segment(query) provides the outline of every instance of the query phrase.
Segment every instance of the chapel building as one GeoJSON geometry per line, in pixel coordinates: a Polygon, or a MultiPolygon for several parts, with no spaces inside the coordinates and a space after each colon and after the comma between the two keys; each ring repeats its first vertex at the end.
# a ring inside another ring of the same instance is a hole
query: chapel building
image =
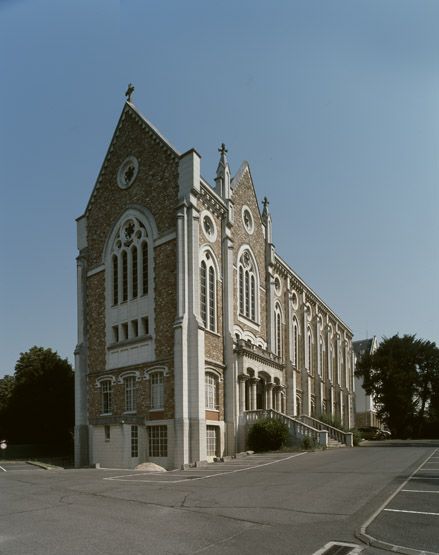
{"type": "Polygon", "coordinates": [[[348,429],[353,425],[354,395],[352,331],[276,252],[272,237],[272,222],[267,199],[259,206],[248,162],[244,162],[232,178],[224,145],[220,148],[220,157],[214,185],[207,182],[200,174],[200,155],[193,149],[180,154],[139,112],[129,98],[124,107],[85,212],[77,221],[78,243],[78,344],[75,352],[76,386],[75,465],[81,466],[99,463],[103,466],[132,468],[148,460],[169,469],[236,453],[245,449],[247,423],[262,415],[272,415],[313,428],[322,413],[337,417],[348,429]]]}

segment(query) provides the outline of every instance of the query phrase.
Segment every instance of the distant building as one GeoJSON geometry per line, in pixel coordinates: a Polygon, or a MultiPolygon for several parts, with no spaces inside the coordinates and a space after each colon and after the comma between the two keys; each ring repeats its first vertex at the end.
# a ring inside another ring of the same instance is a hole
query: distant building
{"type": "MultiPolygon", "coordinates": [[[[366,394],[363,385],[363,378],[355,377],[355,423],[357,427],[368,426],[372,426],[381,427],[381,423],[377,416],[374,402],[371,396],[366,394]]],[[[375,335],[374,338],[356,341],[352,343],[357,362],[366,353],[372,354],[378,349],[378,343],[375,335]]]]}
{"type": "Polygon", "coordinates": [[[245,425],[250,414],[255,419],[265,410],[291,416],[333,414],[351,427],[354,412],[352,331],[276,252],[272,239],[272,222],[267,199],[260,210],[248,162],[244,162],[232,178],[225,148],[222,144],[214,187],[200,175],[200,155],[193,149],[181,154],[129,102],[126,102],[84,215],[78,218],[78,344],[76,350],[76,465],[99,463],[115,467],[131,467],[148,460],[170,468],[218,456],[231,455],[245,448],[245,425]]]}

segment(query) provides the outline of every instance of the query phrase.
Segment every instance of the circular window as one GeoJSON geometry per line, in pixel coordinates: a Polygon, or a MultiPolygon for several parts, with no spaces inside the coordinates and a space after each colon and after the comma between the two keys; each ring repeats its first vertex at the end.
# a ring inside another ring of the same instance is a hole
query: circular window
{"type": "Polygon", "coordinates": [[[203,231],[205,236],[210,242],[214,242],[216,240],[217,234],[216,226],[210,214],[205,210],[201,215],[201,219],[203,231]]]}
{"type": "Polygon", "coordinates": [[[242,209],[242,219],[244,227],[249,234],[252,234],[254,230],[254,222],[252,214],[250,210],[247,206],[244,205],[242,209]]]}
{"type": "Polygon", "coordinates": [[[276,277],[275,275],[274,284],[275,291],[278,296],[281,294],[281,290],[282,290],[280,278],[277,275],[276,277]]]}
{"type": "Polygon", "coordinates": [[[119,187],[123,189],[130,187],[136,178],[138,173],[139,165],[138,160],[134,156],[130,156],[124,160],[124,162],[120,165],[117,176],[117,182],[119,187]]]}
{"type": "Polygon", "coordinates": [[[298,306],[298,296],[296,292],[294,290],[292,293],[292,304],[294,309],[297,310],[298,306]]]}

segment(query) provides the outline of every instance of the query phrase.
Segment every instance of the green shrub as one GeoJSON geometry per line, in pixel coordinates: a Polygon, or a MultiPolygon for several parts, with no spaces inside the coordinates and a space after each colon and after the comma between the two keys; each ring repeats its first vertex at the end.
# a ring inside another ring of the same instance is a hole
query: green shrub
{"type": "Polygon", "coordinates": [[[358,446],[360,443],[362,439],[362,435],[361,434],[356,428],[352,428],[350,431],[352,432],[353,436],[353,446],[358,446]]]}
{"type": "Polygon", "coordinates": [[[302,448],[305,450],[310,450],[315,449],[316,445],[316,443],[315,439],[309,436],[305,436],[302,441],[302,448]]]}
{"type": "Polygon", "coordinates": [[[287,444],[289,437],[289,432],[287,426],[278,420],[270,419],[266,419],[255,422],[250,429],[248,436],[248,448],[256,452],[260,452],[280,449],[283,446],[287,444]]]}

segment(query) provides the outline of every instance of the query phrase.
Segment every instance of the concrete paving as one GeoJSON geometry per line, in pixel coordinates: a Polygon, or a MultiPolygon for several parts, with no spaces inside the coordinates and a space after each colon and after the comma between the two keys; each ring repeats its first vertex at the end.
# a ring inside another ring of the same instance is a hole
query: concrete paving
{"type": "MultiPolygon", "coordinates": [[[[47,471],[35,468],[28,472],[13,471],[0,472],[0,553],[9,555],[110,554],[122,553],[135,554],[265,554],[312,555],[330,542],[339,541],[358,545],[365,555],[384,553],[373,546],[364,546],[355,535],[360,528],[435,450],[429,445],[368,445],[359,448],[322,451],[302,454],[257,455],[204,467],[166,473],[166,479],[156,474],[114,469],[47,471]]],[[[400,521],[406,537],[419,545],[416,529],[405,520],[406,514],[380,511],[372,525],[374,532],[388,538],[400,521]]],[[[435,524],[424,521],[425,531],[420,539],[428,537],[435,542],[435,524]]],[[[398,495],[411,496],[415,493],[402,492],[398,495]]],[[[412,478],[423,476],[421,472],[412,478]]]]}

